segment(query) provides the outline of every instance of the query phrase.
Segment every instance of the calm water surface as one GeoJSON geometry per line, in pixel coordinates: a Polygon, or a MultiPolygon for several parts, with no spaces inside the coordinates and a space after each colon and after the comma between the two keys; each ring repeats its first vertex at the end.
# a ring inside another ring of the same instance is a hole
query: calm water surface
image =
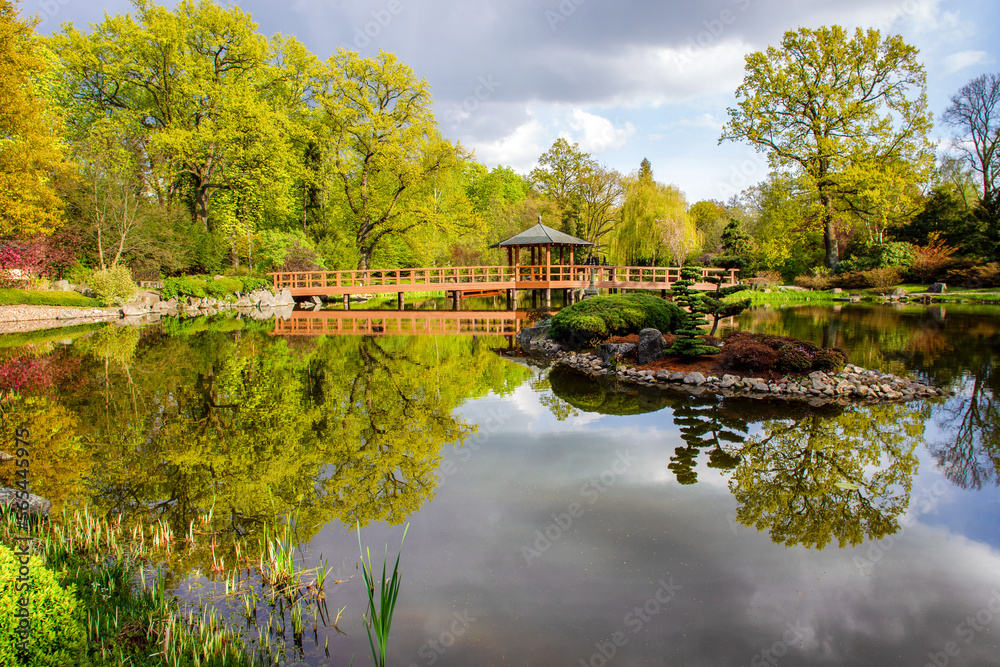
{"type": "MultiPolygon", "coordinates": [[[[106,513],[168,520],[178,532],[211,508],[217,540],[257,534],[264,520],[296,515],[304,565],[328,558],[338,584],[329,590],[330,607],[346,607],[338,628],[306,633],[300,662],[315,665],[369,664],[356,524],[379,562],[386,544],[392,559],[408,522],[401,563],[403,585],[388,649],[393,665],[1000,665],[1000,420],[996,395],[1000,390],[1000,310],[982,307],[843,307],[754,311],[740,316],[740,328],[788,334],[843,348],[858,365],[913,374],[957,393],[945,401],[838,409],[704,397],[594,385],[574,375],[504,358],[506,339],[465,336],[280,338],[270,335],[270,326],[227,320],[174,321],[147,329],[80,329],[59,334],[59,340],[8,340],[1,350],[0,381],[21,391],[17,416],[47,428],[36,454],[34,489],[67,509],[87,500],[106,513]]],[[[185,597],[209,583],[205,548],[172,557],[173,585],[185,597]]]]}

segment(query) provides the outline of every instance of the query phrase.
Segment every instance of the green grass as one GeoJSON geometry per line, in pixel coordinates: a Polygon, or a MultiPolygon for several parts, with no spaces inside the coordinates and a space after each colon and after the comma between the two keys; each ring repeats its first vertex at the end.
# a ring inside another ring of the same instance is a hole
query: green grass
{"type": "Polygon", "coordinates": [[[87,308],[94,307],[100,307],[100,303],[95,299],[84,296],[76,292],[54,291],[36,291],[8,288],[10,289],[0,289],[0,305],[42,305],[83,307],[87,308]]]}
{"type": "Polygon", "coordinates": [[[828,291],[796,291],[798,290],[764,292],[755,290],[739,292],[723,299],[727,303],[741,301],[748,298],[751,302],[751,306],[774,306],[808,304],[815,303],[832,303],[835,295],[828,291]]]}

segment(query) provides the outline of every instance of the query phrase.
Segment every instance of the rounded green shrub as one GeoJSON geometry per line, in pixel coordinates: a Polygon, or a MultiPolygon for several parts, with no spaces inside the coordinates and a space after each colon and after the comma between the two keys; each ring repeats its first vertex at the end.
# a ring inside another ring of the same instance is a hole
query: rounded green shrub
{"type": "Polygon", "coordinates": [[[550,335],[554,340],[580,346],[594,339],[602,339],[612,336],[636,333],[645,328],[655,328],[665,333],[674,332],[683,323],[684,311],[675,304],[649,294],[627,294],[623,295],[595,296],[563,309],[553,317],[550,335]]]}
{"type": "Polygon", "coordinates": [[[118,264],[106,269],[93,271],[88,280],[88,285],[94,292],[101,305],[108,306],[125,303],[135,295],[138,290],[129,270],[126,266],[118,264]]]}
{"type": "Polygon", "coordinates": [[[62,588],[51,571],[44,566],[40,557],[31,556],[27,570],[32,584],[30,594],[17,590],[21,565],[18,558],[10,548],[0,543],[0,665],[43,667],[61,667],[75,664],[85,650],[86,640],[81,618],[83,613],[73,587],[62,588]],[[27,652],[20,657],[18,644],[23,638],[17,633],[19,620],[15,615],[21,610],[20,600],[23,596],[27,598],[30,628],[26,643],[27,652]]]}

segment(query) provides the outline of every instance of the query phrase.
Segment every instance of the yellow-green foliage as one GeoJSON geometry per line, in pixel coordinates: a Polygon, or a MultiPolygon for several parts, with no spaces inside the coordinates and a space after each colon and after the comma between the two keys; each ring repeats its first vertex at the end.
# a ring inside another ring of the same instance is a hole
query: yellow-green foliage
{"type": "Polygon", "coordinates": [[[19,599],[27,593],[16,590],[19,562],[13,551],[5,545],[0,545],[0,664],[13,666],[25,664],[34,667],[60,667],[74,664],[85,648],[85,635],[81,620],[82,613],[72,587],[64,588],[59,585],[54,574],[43,565],[40,557],[34,556],[30,559],[29,571],[32,587],[28,601],[30,629],[26,662],[19,662],[17,645],[21,638],[16,633],[15,613],[19,608],[19,599]]]}
{"type": "Polygon", "coordinates": [[[102,305],[107,306],[126,302],[134,296],[137,291],[137,287],[133,280],[129,269],[123,265],[115,265],[107,269],[93,271],[89,279],[89,285],[102,305]]]}

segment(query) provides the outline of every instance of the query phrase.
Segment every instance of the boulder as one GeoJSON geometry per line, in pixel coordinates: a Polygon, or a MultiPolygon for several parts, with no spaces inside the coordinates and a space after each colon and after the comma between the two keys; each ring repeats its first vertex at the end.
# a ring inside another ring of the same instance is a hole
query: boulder
{"type": "Polygon", "coordinates": [[[92,289],[88,286],[84,284],[76,285],[75,291],[85,296],[90,298],[94,298],[95,294],[92,289]]]}
{"type": "Polygon", "coordinates": [[[544,339],[548,339],[548,333],[551,326],[551,322],[547,321],[538,324],[534,327],[522,329],[517,335],[517,342],[522,351],[526,353],[530,353],[532,344],[539,342],[544,339]]]}
{"type": "Polygon", "coordinates": [[[832,294],[841,294],[843,293],[843,289],[841,288],[833,288],[831,291],[832,294]]]}
{"type": "Polygon", "coordinates": [[[120,310],[122,317],[129,317],[140,316],[146,313],[147,309],[143,307],[131,305],[124,305],[120,310]]]}
{"type": "Polygon", "coordinates": [[[598,347],[597,352],[598,357],[605,362],[612,357],[622,358],[632,353],[638,347],[634,344],[630,343],[603,343],[598,347]]]}
{"type": "Polygon", "coordinates": [[[930,293],[938,294],[942,294],[946,292],[947,288],[946,283],[940,282],[935,282],[926,290],[930,293]]]}
{"type": "Polygon", "coordinates": [[[729,374],[725,374],[722,379],[721,386],[723,388],[729,388],[739,383],[739,377],[729,374]]]}
{"type": "Polygon", "coordinates": [[[50,284],[50,289],[54,291],[74,291],[75,286],[65,280],[58,280],[50,284]]]}
{"type": "Polygon", "coordinates": [[[693,372],[686,375],[683,380],[683,384],[690,385],[700,386],[706,382],[705,376],[699,372],[693,372]]]}
{"type": "Polygon", "coordinates": [[[666,346],[661,332],[654,328],[646,328],[639,331],[639,342],[636,348],[636,354],[637,362],[640,366],[660,359],[666,346]]]}
{"type": "MultiPolygon", "coordinates": [[[[52,506],[51,501],[39,496],[29,493],[27,501],[27,509],[28,513],[37,517],[47,516],[52,506]]],[[[24,502],[18,498],[18,491],[15,489],[0,487],[0,509],[4,513],[10,510],[12,504],[24,502]]]]}
{"type": "Polygon", "coordinates": [[[894,288],[890,294],[890,297],[894,299],[899,299],[905,297],[909,293],[905,289],[901,288],[894,288]]]}
{"type": "Polygon", "coordinates": [[[289,288],[284,288],[274,296],[274,306],[294,306],[295,302],[289,288]]]}

